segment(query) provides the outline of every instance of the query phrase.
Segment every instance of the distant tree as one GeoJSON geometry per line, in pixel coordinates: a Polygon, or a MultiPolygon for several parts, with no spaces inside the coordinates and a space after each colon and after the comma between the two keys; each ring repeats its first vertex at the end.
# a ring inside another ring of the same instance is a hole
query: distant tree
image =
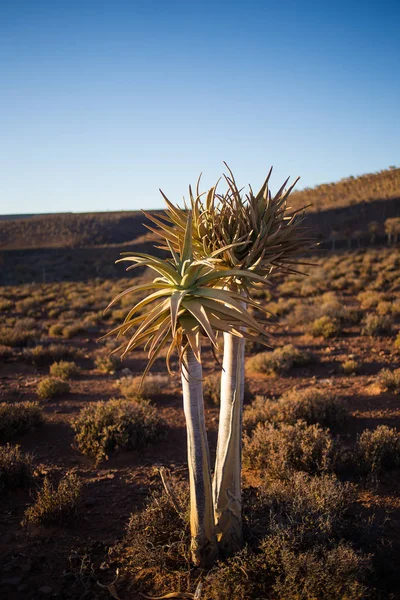
{"type": "Polygon", "coordinates": [[[368,225],[368,230],[370,237],[369,242],[370,240],[370,244],[374,244],[376,239],[377,234],[379,233],[380,227],[380,223],[376,221],[370,221],[368,225]]]}
{"type": "Polygon", "coordinates": [[[400,231],[400,217],[395,217],[386,219],[384,225],[385,229],[385,233],[387,234],[389,246],[392,243],[397,244],[400,231]]]}
{"type": "Polygon", "coordinates": [[[339,232],[335,229],[334,228],[331,232],[330,236],[331,244],[332,242],[331,249],[333,251],[335,251],[336,247],[336,240],[337,240],[339,236],[339,232]]]}
{"type": "Polygon", "coordinates": [[[353,239],[355,239],[357,243],[357,247],[360,248],[361,246],[361,241],[364,234],[365,233],[361,230],[356,229],[352,234],[353,239]]]}

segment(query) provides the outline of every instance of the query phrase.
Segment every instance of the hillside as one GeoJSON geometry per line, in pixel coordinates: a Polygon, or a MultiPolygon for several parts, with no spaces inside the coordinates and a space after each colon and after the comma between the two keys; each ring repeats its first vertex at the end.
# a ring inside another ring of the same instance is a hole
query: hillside
{"type": "MultiPolygon", "coordinates": [[[[334,229],[348,237],[349,230],[367,232],[369,222],[376,220],[381,226],[381,234],[383,234],[383,223],[386,218],[398,216],[400,212],[400,168],[391,168],[377,173],[344,179],[336,183],[326,184],[291,194],[290,205],[296,208],[311,205],[307,210],[308,224],[321,240],[326,239],[334,229]]],[[[52,214],[0,219],[0,249],[59,248],[77,248],[115,244],[125,244],[137,240],[148,232],[143,225],[145,218],[141,212],[76,213],[52,214]]]]}
{"type": "Polygon", "coordinates": [[[369,203],[377,201],[386,201],[400,198],[400,168],[391,167],[376,173],[362,175],[358,177],[349,177],[334,183],[324,184],[311,188],[306,188],[300,192],[295,192],[291,195],[292,203],[296,208],[310,204],[309,212],[316,212],[323,211],[335,208],[344,208],[356,205],[365,202],[369,203]]]}

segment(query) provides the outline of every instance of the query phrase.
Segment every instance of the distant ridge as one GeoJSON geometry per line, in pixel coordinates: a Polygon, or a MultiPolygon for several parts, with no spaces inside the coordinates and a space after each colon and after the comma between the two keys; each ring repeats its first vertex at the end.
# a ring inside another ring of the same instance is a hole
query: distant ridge
{"type": "MultiPolygon", "coordinates": [[[[382,233],[384,220],[389,217],[400,216],[400,168],[390,166],[388,169],[375,173],[343,179],[335,183],[325,184],[290,194],[289,205],[294,208],[311,205],[307,210],[306,222],[320,239],[326,239],[333,230],[346,237],[353,231],[368,233],[368,223],[375,220],[381,227],[382,233]]],[[[0,249],[69,248],[95,247],[109,245],[137,244],[146,240],[147,229],[142,224],[147,220],[140,211],[121,211],[119,212],[84,213],[68,213],[33,215],[0,215],[0,249]]],[[[162,211],[151,211],[157,213],[162,211]]]]}

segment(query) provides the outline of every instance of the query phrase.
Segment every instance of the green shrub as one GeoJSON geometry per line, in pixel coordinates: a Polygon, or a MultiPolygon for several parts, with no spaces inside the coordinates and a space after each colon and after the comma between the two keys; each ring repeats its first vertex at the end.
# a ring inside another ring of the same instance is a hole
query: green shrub
{"type": "Polygon", "coordinates": [[[57,487],[53,486],[47,476],[44,481],[43,488],[38,492],[36,500],[32,506],[28,507],[24,514],[23,525],[40,525],[63,524],[68,523],[74,520],[78,517],[78,511],[81,499],[82,487],[82,483],[76,474],[72,472],[68,472],[60,481],[57,487]]]}
{"type": "Polygon", "coordinates": [[[322,316],[314,321],[311,326],[310,333],[315,337],[321,336],[325,339],[336,337],[342,332],[342,328],[340,324],[339,320],[333,318],[328,316],[322,316]]]}
{"type": "Polygon", "coordinates": [[[383,472],[400,466],[400,433],[395,429],[384,425],[380,425],[374,430],[364,430],[358,438],[356,448],[356,458],[361,472],[374,475],[378,475],[383,472]]]}
{"type": "Polygon", "coordinates": [[[23,402],[14,404],[4,403],[0,403],[0,440],[4,442],[8,441],[15,435],[27,432],[39,426],[43,423],[43,416],[42,411],[38,404],[34,402],[23,402]]]}
{"type": "Polygon", "coordinates": [[[383,390],[386,391],[398,393],[400,392],[400,368],[392,371],[388,369],[382,369],[379,373],[377,378],[380,385],[383,390]]]}
{"type": "Polygon", "coordinates": [[[259,469],[265,474],[275,478],[284,478],[289,476],[294,470],[312,473],[322,472],[333,469],[336,458],[336,449],[332,438],[327,429],[323,429],[318,425],[308,425],[303,421],[299,421],[293,425],[282,423],[276,425],[259,423],[251,436],[244,436],[243,463],[249,468],[259,469]]]}
{"type": "Polygon", "coordinates": [[[7,443],[5,446],[0,446],[0,492],[5,491],[19,487],[23,487],[29,484],[33,477],[32,455],[22,452],[19,445],[13,446],[7,443]]]}
{"type": "Polygon", "coordinates": [[[58,378],[64,381],[77,376],[80,372],[79,368],[74,362],[62,361],[53,363],[50,367],[50,376],[53,377],[58,378]]]}
{"type": "Polygon", "coordinates": [[[359,367],[357,362],[353,359],[350,358],[342,362],[341,366],[343,371],[346,375],[350,375],[358,373],[357,372],[359,367]]]}
{"type": "Polygon", "coordinates": [[[70,388],[69,384],[65,381],[52,377],[48,377],[41,380],[37,386],[37,394],[39,398],[44,399],[49,399],[69,392],[70,388]]]}
{"type": "Polygon", "coordinates": [[[309,425],[316,424],[333,429],[339,429],[348,417],[348,410],[343,400],[334,395],[330,391],[324,392],[315,388],[293,389],[283,394],[276,402],[258,396],[255,402],[244,410],[244,425],[248,428],[252,428],[259,422],[283,423],[294,424],[299,420],[303,420],[309,425]]]}
{"type": "Polygon", "coordinates": [[[385,315],[367,314],[363,321],[362,328],[362,335],[375,336],[391,335],[393,330],[393,321],[391,316],[385,315]]]}
{"type": "Polygon", "coordinates": [[[163,431],[163,424],[154,408],[147,404],[126,400],[114,399],[107,402],[102,401],[84,408],[73,425],[76,434],[75,439],[75,445],[82,453],[91,456],[98,462],[108,458],[108,454],[114,451],[127,450],[135,450],[159,439],[163,431]]]}
{"type": "Polygon", "coordinates": [[[301,350],[290,344],[289,344],[270,352],[266,352],[258,354],[250,358],[247,362],[249,369],[257,372],[269,374],[285,374],[292,368],[313,364],[316,360],[314,355],[307,351],[301,350]]]}

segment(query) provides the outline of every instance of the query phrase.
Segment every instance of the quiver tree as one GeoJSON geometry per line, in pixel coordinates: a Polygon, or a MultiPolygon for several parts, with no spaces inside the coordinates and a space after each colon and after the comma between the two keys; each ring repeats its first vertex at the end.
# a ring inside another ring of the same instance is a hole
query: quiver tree
{"type": "MultiPolygon", "coordinates": [[[[234,269],[236,273],[226,277],[225,288],[241,298],[242,306],[249,302],[254,286],[268,283],[268,279],[274,272],[296,272],[297,255],[313,245],[302,225],[304,209],[292,210],[287,206],[287,200],[297,180],[286,190],[287,179],[273,198],[268,186],[272,168],[258,194],[254,194],[252,189],[244,196],[237,186],[232,172],[228,169],[229,175],[224,175],[228,188],[224,195],[216,194],[216,187],[209,189],[204,202],[197,186],[196,196],[189,190],[191,211],[193,215],[192,227],[193,249],[195,257],[227,272],[234,269]]],[[[221,380],[220,413],[216,460],[213,482],[213,492],[216,528],[219,547],[223,555],[231,555],[242,544],[241,485],[241,451],[244,386],[244,339],[225,331],[223,365],[221,380]]],[[[158,235],[167,239],[171,247],[178,248],[185,233],[187,209],[174,207],[164,195],[168,208],[162,219],[146,214],[160,229],[149,228],[158,235]]]]}
{"type": "Polygon", "coordinates": [[[123,357],[129,352],[144,344],[148,351],[148,363],[144,372],[145,376],[163,349],[167,349],[166,357],[167,369],[171,373],[170,361],[173,352],[177,351],[182,376],[183,398],[187,430],[190,497],[191,552],[194,564],[210,568],[217,555],[217,549],[209,453],[205,424],[202,388],[201,343],[202,338],[207,338],[215,350],[217,346],[217,333],[222,332],[239,339],[267,340],[263,326],[248,313],[245,306],[249,304],[259,308],[258,303],[249,298],[242,299],[240,294],[230,289],[224,289],[227,280],[240,274],[243,280],[255,278],[253,272],[223,268],[194,259],[192,249],[192,216],[187,212],[185,232],[175,249],[170,246],[171,258],[165,260],[141,253],[125,253],[121,261],[133,262],[128,270],[138,266],[145,266],[156,272],[157,276],[152,282],[131,287],[119,294],[110,304],[108,308],[130,293],[145,292],[149,293],[130,310],[123,323],[106,335],[116,334],[122,343],[112,352],[121,352],[123,357]]]}

